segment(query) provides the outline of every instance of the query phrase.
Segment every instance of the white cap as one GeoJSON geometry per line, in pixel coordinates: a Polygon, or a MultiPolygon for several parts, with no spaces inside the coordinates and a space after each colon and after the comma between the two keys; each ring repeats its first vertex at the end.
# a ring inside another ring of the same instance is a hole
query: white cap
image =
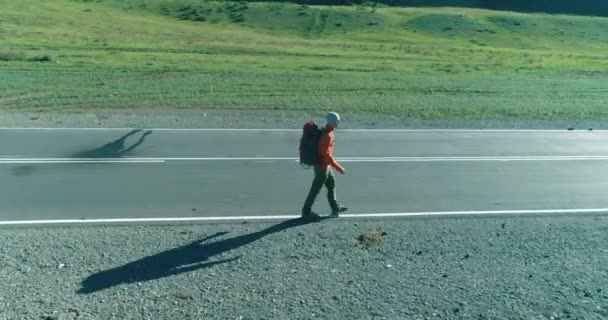
{"type": "Polygon", "coordinates": [[[334,112],[329,112],[326,116],[326,120],[327,124],[329,124],[333,126],[337,126],[338,125],[340,121],[340,117],[338,113],[334,112]]]}

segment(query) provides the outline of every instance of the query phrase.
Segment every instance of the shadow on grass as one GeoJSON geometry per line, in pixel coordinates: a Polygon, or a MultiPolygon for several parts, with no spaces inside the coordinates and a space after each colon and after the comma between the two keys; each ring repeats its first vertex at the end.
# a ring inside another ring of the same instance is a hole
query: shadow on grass
{"type": "Polygon", "coordinates": [[[213,257],[255,242],[265,236],[291,228],[301,226],[315,221],[298,218],[285,221],[254,233],[247,234],[231,238],[209,242],[213,239],[224,235],[229,232],[219,232],[215,234],[182,246],[134,261],[118,267],[93,274],[82,281],[81,287],[76,293],[83,294],[89,294],[122,284],[149,281],[184,273],[207,268],[217,265],[236,261],[239,257],[210,261],[213,257]]]}

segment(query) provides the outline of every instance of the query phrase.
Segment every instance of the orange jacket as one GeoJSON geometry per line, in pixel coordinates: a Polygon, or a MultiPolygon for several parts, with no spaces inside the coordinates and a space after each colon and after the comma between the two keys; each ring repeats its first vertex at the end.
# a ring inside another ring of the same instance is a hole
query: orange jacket
{"type": "Polygon", "coordinates": [[[318,149],[320,156],[320,166],[322,170],[326,170],[330,165],[340,172],[344,172],[344,168],[337,162],[333,156],[334,144],[334,136],[333,129],[327,129],[327,127],[321,135],[319,143],[319,149],[318,149]]]}

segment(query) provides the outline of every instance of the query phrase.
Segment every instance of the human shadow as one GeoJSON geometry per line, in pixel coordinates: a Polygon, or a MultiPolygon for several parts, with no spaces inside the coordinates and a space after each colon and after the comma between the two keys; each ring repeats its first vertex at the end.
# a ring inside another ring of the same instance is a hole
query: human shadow
{"type": "Polygon", "coordinates": [[[319,221],[298,218],[285,221],[260,231],[226,239],[207,242],[213,239],[223,236],[229,232],[219,232],[183,246],[179,247],[137,260],[121,266],[92,274],[82,281],[81,287],[76,293],[83,294],[89,294],[119,285],[124,284],[154,280],[196,270],[203,269],[237,260],[240,257],[233,257],[214,261],[210,261],[211,258],[252,243],[268,235],[288,229],[319,221]]]}
{"type": "MultiPolygon", "coordinates": [[[[135,129],[117,139],[98,148],[77,152],[68,156],[68,158],[75,158],[75,160],[82,159],[94,159],[117,158],[124,157],[133,151],[138,147],[145,142],[146,137],[153,133],[149,130],[143,133],[139,139],[135,143],[128,147],[125,145],[127,138],[142,131],[141,129],[135,129]]],[[[38,166],[30,165],[19,166],[11,169],[12,174],[16,176],[32,175],[42,164],[36,165],[38,166]]],[[[83,165],[89,165],[86,163],[79,163],[69,163],[72,165],[78,164],[83,165]]]]}
{"type": "Polygon", "coordinates": [[[117,139],[98,148],[79,152],[72,155],[73,158],[118,158],[126,156],[128,154],[144,143],[145,139],[149,135],[153,132],[149,130],[143,133],[139,139],[135,143],[128,147],[125,146],[125,142],[129,137],[138,133],[142,131],[141,129],[135,129],[121,137],[117,139]]]}

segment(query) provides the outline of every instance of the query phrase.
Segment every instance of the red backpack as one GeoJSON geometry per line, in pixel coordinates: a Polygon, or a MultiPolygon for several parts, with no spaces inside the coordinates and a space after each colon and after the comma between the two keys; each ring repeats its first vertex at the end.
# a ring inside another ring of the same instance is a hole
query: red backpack
{"type": "Polygon", "coordinates": [[[313,166],[319,163],[318,145],[322,130],[315,121],[309,121],[304,125],[303,129],[303,133],[300,140],[299,150],[300,156],[300,164],[302,165],[313,166]]]}

